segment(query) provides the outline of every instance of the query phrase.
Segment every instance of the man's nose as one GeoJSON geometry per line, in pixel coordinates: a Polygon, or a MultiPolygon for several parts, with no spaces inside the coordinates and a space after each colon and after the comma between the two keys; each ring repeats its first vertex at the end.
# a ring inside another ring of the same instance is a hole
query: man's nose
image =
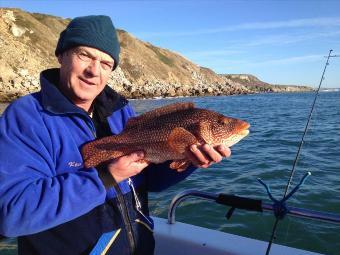
{"type": "Polygon", "coordinates": [[[101,61],[93,59],[89,64],[87,67],[87,72],[93,76],[99,76],[101,71],[100,62],[101,61]]]}

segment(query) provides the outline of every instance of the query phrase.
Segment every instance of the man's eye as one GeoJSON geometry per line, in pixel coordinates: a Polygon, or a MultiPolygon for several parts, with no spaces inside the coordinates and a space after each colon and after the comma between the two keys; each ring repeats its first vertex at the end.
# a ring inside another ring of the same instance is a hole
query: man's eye
{"type": "Polygon", "coordinates": [[[79,58],[84,61],[90,61],[91,59],[91,57],[85,53],[81,52],[79,53],[78,54],[79,58]]]}
{"type": "Polygon", "coordinates": [[[105,70],[109,70],[113,68],[113,64],[108,62],[101,62],[102,66],[105,70]]]}

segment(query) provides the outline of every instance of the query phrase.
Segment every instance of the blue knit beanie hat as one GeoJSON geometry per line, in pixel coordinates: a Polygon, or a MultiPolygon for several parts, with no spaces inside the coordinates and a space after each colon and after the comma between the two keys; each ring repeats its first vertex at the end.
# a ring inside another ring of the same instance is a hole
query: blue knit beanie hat
{"type": "Polygon", "coordinates": [[[113,70],[118,66],[119,60],[120,46],[116,30],[110,18],[110,17],[102,15],[89,15],[91,16],[86,16],[74,18],[68,25],[65,30],[61,32],[59,40],[55,51],[55,55],[57,56],[67,50],[77,46],[87,46],[95,48],[100,50],[110,55],[114,60],[114,65],[113,70]]]}

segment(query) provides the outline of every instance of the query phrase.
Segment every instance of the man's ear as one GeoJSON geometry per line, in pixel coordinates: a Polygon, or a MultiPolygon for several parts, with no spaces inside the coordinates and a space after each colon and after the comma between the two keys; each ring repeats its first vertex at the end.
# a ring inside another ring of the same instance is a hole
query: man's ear
{"type": "Polygon", "coordinates": [[[57,57],[59,64],[62,64],[63,58],[63,54],[62,53],[57,56],[57,57]]]}

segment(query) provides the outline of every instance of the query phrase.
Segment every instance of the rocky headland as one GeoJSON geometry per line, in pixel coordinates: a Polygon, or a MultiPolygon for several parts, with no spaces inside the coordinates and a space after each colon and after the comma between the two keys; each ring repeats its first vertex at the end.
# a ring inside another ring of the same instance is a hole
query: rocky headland
{"type": "MultiPolygon", "coordinates": [[[[129,98],[142,98],[190,96],[226,95],[271,92],[289,92],[312,91],[309,86],[289,86],[268,84],[249,74],[218,74],[210,69],[196,65],[184,57],[169,50],[160,48],[136,38],[124,30],[118,30],[121,45],[120,66],[112,73],[109,83],[114,89],[129,98]]],[[[19,9],[0,8],[0,102],[9,102],[28,93],[39,91],[39,72],[47,68],[58,67],[58,63],[54,54],[54,50],[58,39],[59,33],[63,30],[70,20],[48,15],[26,12],[19,9]]]]}

